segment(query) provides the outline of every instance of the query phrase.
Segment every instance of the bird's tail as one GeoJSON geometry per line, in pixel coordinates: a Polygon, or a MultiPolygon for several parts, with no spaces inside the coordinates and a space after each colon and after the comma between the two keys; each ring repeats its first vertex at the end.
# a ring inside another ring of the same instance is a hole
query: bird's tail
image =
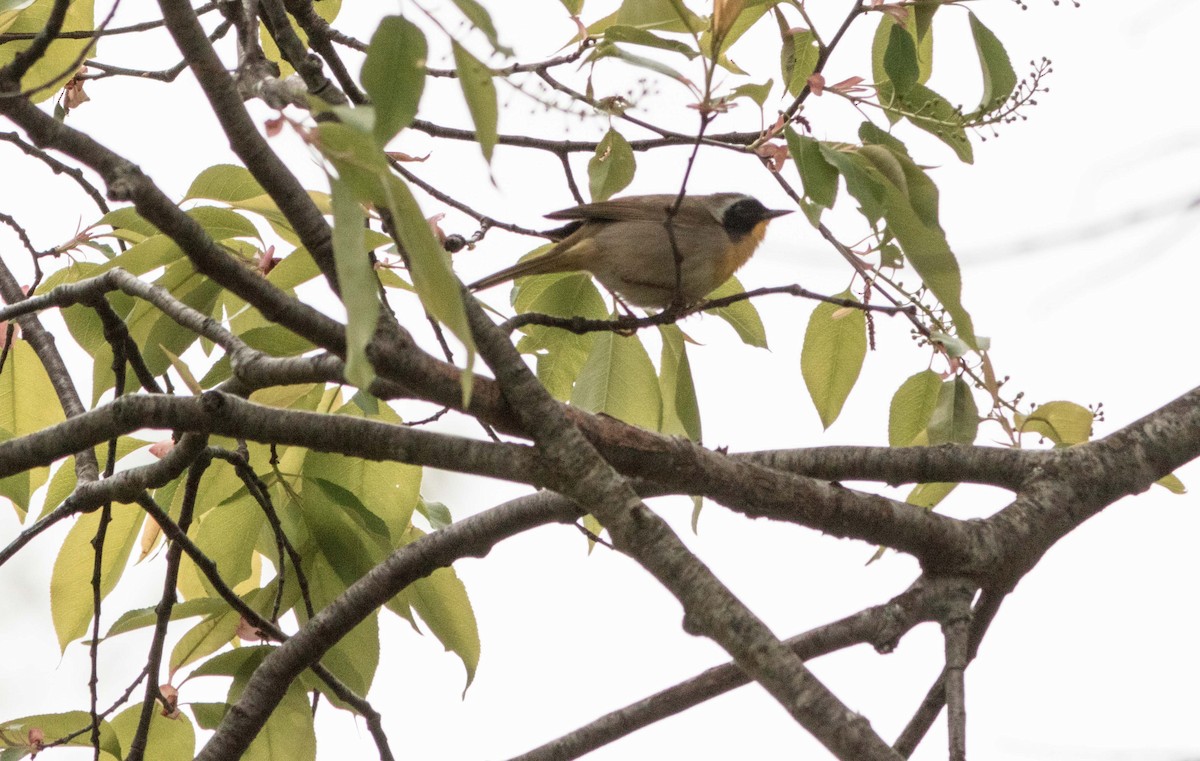
{"type": "Polygon", "coordinates": [[[472,291],[479,291],[523,276],[568,271],[578,269],[569,262],[565,261],[563,254],[568,250],[562,246],[556,246],[552,250],[543,255],[533,256],[472,283],[467,287],[472,291]]]}

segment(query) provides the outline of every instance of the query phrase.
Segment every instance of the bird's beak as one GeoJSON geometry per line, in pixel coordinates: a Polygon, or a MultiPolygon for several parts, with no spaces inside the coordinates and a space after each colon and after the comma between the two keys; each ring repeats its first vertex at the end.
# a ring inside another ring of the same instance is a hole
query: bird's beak
{"type": "Polygon", "coordinates": [[[772,210],[768,209],[763,216],[767,219],[771,219],[775,218],[792,213],[793,210],[772,210]]]}

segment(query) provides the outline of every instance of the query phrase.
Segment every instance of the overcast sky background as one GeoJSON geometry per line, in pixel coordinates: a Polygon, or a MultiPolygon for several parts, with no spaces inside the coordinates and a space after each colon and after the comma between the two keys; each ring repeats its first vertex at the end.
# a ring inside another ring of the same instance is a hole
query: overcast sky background
{"type": "MultiPolygon", "coordinates": [[[[942,190],[941,218],[964,270],[964,300],[981,335],[991,336],[997,369],[1030,401],[1102,402],[1107,415],[1096,434],[1111,432],[1195,386],[1199,367],[1193,292],[1200,270],[1197,257],[1200,139],[1192,90],[1199,5],[1173,2],[1063,4],[1029,0],[1030,10],[991,0],[970,5],[1005,43],[1020,76],[1043,54],[1054,61],[1054,73],[1028,120],[975,147],[975,165],[963,166],[942,145],[903,125],[898,132],[942,190]]],[[[1115,505],[1059,543],[1007,601],[967,676],[970,757],[983,761],[1200,759],[1196,582],[1200,467],[1193,463],[1178,474],[1194,493],[1179,498],[1159,488],[1115,505]]],[[[462,700],[463,668],[435,642],[388,619],[372,701],[384,715],[398,753],[409,758],[506,758],[726,659],[716,646],[681,633],[679,606],[632,562],[601,548],[588,557],[578,532],[556,525],[507,541],[485,559],[458,563],[479,620],[484,653],[475,682],[462,700]]],[[[706,445],[745,449],[886,443],[886,408],[897,385],[929,363],[900,321],[879,320],[878,343],[839,422],[823,433],[799,377],[799,346],[811,303],[774,296],[759,302],[772,350],[748,348],[718,319],[692,318],[683,327],[704,345],[689,348],[702,404],[706,445]]],[[[864,568],[873,548],[705,507],[698,536],[688,529],[690,503],[680,499],[654,502],[686,541],[781,637],[791,636],[902,592],[918,572],[914,562],[894,554],[864,568]]],[[[180,198],[197,171],[232,158],[187,72],[171,85],[111,78],[88,86],[93,100],[72,114],[69,121],[140,164],[170,195],[180,198]]],[[[86,648],[77,643],[59,657],[48,612],[49,561],[66,528],[59,526],[0,571],[8,656],[0,673],[0,719],[85,704],[86,648]]],[[[595,752],[595,759],[668,757],[784,759],[828,757],[762,690],[749,686],[595,752]]],[[[475,147],[404,134],[392,147],[431,158],[414,170],[489,215],[537,228],[545,211],[571,205],[556,159],[498,148],[492,186],[475,147]]],[[[812,662],[812,668],[849,706],[867,716],[889,741],[898,733],[940,669],[941,636],[925,625],[885,657],[863,647],[812,662]]],[[[0,145],[0,207],[26,224],[39,248],[58,243],[98,217],[69,183],[0,145]]],[[[760,252],[741,274],[747,288],[795,282],[828,293],[846,287],[846,266],[797,213],[776,222],[760,252]]],[[[499,15],[518,6],[492,2],[502,36],[525,61],[552,56],[575,30],[557,0],[521,2],[517,19],[499,15]]],[[[950,39],[966,25],[961,9],[939,11],[934,89],[969,104],[978,99],[979,77],[973,50],[950,39]]],[[[689,186],[693,191],[744,190],[776,207],[786,199],[749,158],[703,153],[689,186]]],[[[463,517],[523,492],[512,486],[428,471],[423,493],[463,517]]],[[[536,112],[502,88],[501,131],[548,134],[570,122],[572,138],[598,138],[608,123],[536,112]]],[[[350,719],[326,709],[318,716],[321,759],[374,757],[368,734],[350,719]]],[[[455,258],[464,281],[499,269],[532,245],[495,231],[475,250],[455,258]]],[[[104,703],[124,687],[144,655],[145,640],[132,635],[105,644],[104,703]]],[[[130,38],[101,47],[101,61],[165,67],[179,59],[162,33],[153,41],[130,38]]],[[[827,81],[869,74],[869,42],[875,20],[863,19],[829,62],[827,81]]],[[[827,95],[806,107],[817,138],[850,140],[861,116],[827,95]]],[[[156,601],[161,557],[133,570],[105,606],[110,613],[156,601]]],[[[641,162],[631,193],[677,189],[685,152],[666,152],[641,162]]],[[[645,101],[643,115],[677,129],[693,129],[680,87],[667,83],[645,101]]],[[[962,488],[943,508],[955,517],[988,516],[1007,501],[999,491],[962,488]]],[[[423,112],[438,122],[466,125],[453,82],[428,89],[423,112]]],[[[312,188],[326,188],[321,171],[293,137],[272,141],[312,188]]],[[[777,31],[767,19],[732,54],[749,69],[759,48],[774,56],[777,31]]],[[[597,93],[620,91],[640,73],[609,64],[597,72],[597,93]]],[[[810,2],[819,29],[828,36],[847,3],[810,2]]],[[[744,105],[713,129],[755,128],[759,117],[744,105]]],[[[929,760],[946,757],[940,723],[914,757],[929,760]]],[[[182,701],[215,699],[225,687],[197,682],[185,686],[182,701]]],[[[0,543],[20,530],[11,511],[0,513],[0,543]]],[[[5,261],[24,262],[12,236],[0,230],[5,261]]],[[[468,219],[450,211],[442,227],[470,235],[468,219]]],[[[146,9],[127,2],[114,23],[139,21],[146,9]]],[[[585,22],[606,14],[615,3],[588,0],[585,22]]],[[[841,197],[839,222],[852,241],[848,198],[841,197]]],[[[477,436],[468,422],[448,419],[446,429],[477,436]]],[[[371,17],[402,8],[396,2],[371,4],[371,17]]],[[[507,290],[488,291],[489,303],[506,308],[507,290]]],[[[344,26],[365,40],[372,21],[344,26]]],[[[758,69],[779,80],[773,57],[758,69]]],[[[573,163],[584,184],[586,155],[573,163]]],[[[449,211],[422,198],[426,213],[449,211]]],[[[251,104],[260,124],[271,112],[251,104]]],[[[981,444],[1000,436],[984,427],[981,444]]]]}

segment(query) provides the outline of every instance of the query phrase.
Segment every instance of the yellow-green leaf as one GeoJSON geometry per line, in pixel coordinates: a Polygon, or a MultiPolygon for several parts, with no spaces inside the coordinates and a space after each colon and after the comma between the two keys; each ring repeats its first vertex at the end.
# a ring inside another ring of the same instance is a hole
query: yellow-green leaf
{"type": "Polygon", "coordinates": [[[924,370],[909,377],[894,394],[890,405],[888,437],[890,446],[897,447],[913,445],[927,428],[939,397],[942,384],[940,376],[931,370],[924,370]]]}
{"type": "MultiPolygon", "coordinates": [[[[64,415],[51,382],[39,358],[27,341],[18,338],[11,345],[3,372],[0,376],[0,429],[4,434],[3,438],[22,436],[39,431],[64,420],[64,415]]],[[[0,479],[0,495],[11,499],[19,516],[23,517],[28,509],[30,497],[49,477],[49,467],[37,467],[0,479]]]]}
{"type": "MultiPolygon", "coordinates": [[[[867,349],[866,318],[862,310],[822,303],[816,307],[810,317],[805,334],[801,358],[801,368],[804,381],[824,427],[828,428],[837,418],[860,373],[867,349]]],[[[839,294],[842,298],[854,298],[850,292],[839,294]]]]}
{"type": "MultiPolygon", "coordinates": [[[[745,344],[766,350],[768,344],[764,326],[756,308],[748,298],[729,305],[705,311],[714,314],[729,324],[745,344]]],[[[713,300],[742,293],[746,290],[735,276],[731,278],[706,297],[713,300]]]]}
{"type": "Polygon", "coordinates": [[[401,130],[408,126],[415,117],[425,82],[425,62],[429,51],[424,34],[415,24],[400,16],[387,16],[381,22],[371,39],[361,74],[362,83],[373,103],[375,116],[373,130],[376,144],[382,147],[401,130]]]}
{"type": "Polygon", "coordinates": [[[1181,480],[1175,474],[1168,474],[1155,483],[1175,494],[1185,494],[1188,490],[1181,480]]]}
{"type": "Polygon", "coordinates": [[[1034,433],[1046,437],[1059,446],[1069,446],[1089,441],[1092,433],[1093,414],[1091,410],[1072,402],[1064,401],[1052,401],[1039,406],[1028,415],[1016,415],[1016,422],[1021,433],[1034,433]]]}
{"type": "Polygon", "coordinates": [[[662,342],[659,382],[663,405],[661,432],[670,435],[682,435],[694,441],[700,441],[702,431],[699,406],[691,369],[686,350],[685,336],[676,324],[658,326],[662,342]]]}
{"type": "Polygon", "coordinates": [[[978,113],[983,114],[999,108],[1010,96],[1017,84],[1017,78],[1008,55],[1003,45],[993,32],[984,25],[973,12],[968,11],[968,17],[983,76],[983,93],[978,113]]]}
{"type": "MultiPolygon", "coordinates": [[[[91,48],[90,58],[95,55],[95,40],[90,38],[78,39],[59,39],[50,43],[42,57],[34,63],[22,78],[19,86],[22,91],[41,88],[30,96],[33,102],[40,103],[57,95],[59,90],[77,73],[72,65],[83,53],[91,48]]],[[[41,32],[45,27],[56,0],[36,0],[29,7],[17,11],[6,31],[12,34],[41,32]]],[[[91,31],[94,27],[94,0],[73,0],[67,7],[62,27],[64,31],[91,31]]],[[[0,46],[0,66],[5,66],[12,62],[18,53],[29,48],[31,40],[16,40],[0,46]]]]}
{"type": "Polygon", "coordinates": [[[662,401],[657,378],[653,365],[643,345],[636,336],[621,336],[605,331],[597,336],[587,359],[579,374],[571,399],[572,404],[590,412],[603,413],[628,423],[653,431],[659,430],[662,418],[662,401]]]}
{"type": "Polygon", "coordinates": [[[945,443],[972,444],[976,437],[980,421],[977,407],[969,384],[960,377],[942,383],[937,402],[928,424],[929,444],[936,445],[945,443]]]}
{"type": "MultiPolygon", "coordinates": [[[[181,711],[176,717],[163,716],[159,709],[152,712],[148,736],[146,740],[146,758],[152,758],[156,761],[191,761],[195,755],[195,733],[193,725],[187,715],[181,711]]],[[[134,738],[140,719],[142,707],[140,700],[124,710],[112,719],[111,724],[123,748],[128,750],[134,738]]]]}
{"type": "Polygon", "coordinates": [[[492,79],[493,72],[458,43],[453,41],[452,46],[456,69],[468,108],[475,126],[476,138],[486,160],[490,162],[498,137],[497,128],[498,110],[496,89],[492,79]]]}
{"type": "Polygon", "coordinates": [[[346,379],[355,386],[366,390],[375,379],[375,372],[367,356],[366,350],[375,332],[380,310],[379,289],[365,245],[364,232],[365,212],[349,188],[341,180],[330,178],[334,216],[334,226],[332,237],[335,262],[342,299],[347,315],[346,340],[346,379]]]}
{"type": "MultiPolygon", "coordinates": [[[[447,650],[456,654],[462,661],[467,672],[466,690],[473,680],[480,656],[480,641],[476,619],[465,588],[451,567],[444,567],[414,582],[407,591],[413,608],[447,650]]],[[[406,544],[419,538],[425,534],[414,527],[410,527],[406,544]]]]}
{"type": "MultiPolygon", "coordinates": [[[[70,530],[59,551],[52,570],[50,597],[52,618],[60,647],[64,652],[67,645],[85,634],[93,616],[93,594],[92,583],[95,555],[92,544],[102,516],[101,509],[80,516],[70,530]]],[[[115,587],[123,572],[137,539],[145,514],[134,505],[114,505],[111,511],[111,520],[106,529],[100,577],[101,600],[115,587]]]]}
{"type": "Polygon", "coordinates": [[[610,128],[598,144],[595,153],[588,163],[589,189],[593,202],[608,200],[611,196],[627,187],[633,179],[637,167],[633,151],[627,140],[616,130],[610,128]]]}
{"type": "Polygon", "coordinates": [[[834,205],[838,188],[838,169],[822,156],[819,142],[813,138],[801,135],[789,126],[785,126],[785,131],[789,152],[799,172],[806,197],[819,207],[830,208],[834,205]]]}
{"type": "Polygon", "coordinates": [[[228,202],[237,202],[263,195],[265,191],[249,171],[243,167],[229,164],[219,164],[201,171],[193,181],[185,195],[185,200],[200,198],[228,202]]]}

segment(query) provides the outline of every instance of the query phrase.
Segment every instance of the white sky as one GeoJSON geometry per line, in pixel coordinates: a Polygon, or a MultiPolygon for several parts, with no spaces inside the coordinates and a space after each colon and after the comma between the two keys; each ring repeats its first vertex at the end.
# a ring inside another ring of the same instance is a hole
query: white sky
{"type": "MultiPolygon", "coordinates": [[[[964,268],[965,300],[980,334],[991,336],[998,370],[1032,401],[1103,402],[1107,417],[1096,432],[1110,433],[1196,385],[1198,363],[1191,286],[1199,277],[1197,216],[1181,209],[1200,194],[1195,177],[1200,142],[1190,90],[1199,7],[1191,2],[1095,3],[1076,9],[1030,0],[1030,10],[994,0],[971,6],[1005,43],[1021,76],[1029,59],[1050,56],[1055,70],[1029,119],[976,146],[975,166],[961,166],[947,149],[905,126],[899,132],[942,189],[941,219],[964,268]],[[1139,214],[1156,218],[1108,233],[1111,223],[1139,214]]],[[[1105,510],[1054,549],[1006,602],[968,676],[968,748],[976,761],[1182,759],[1200,757],[1196,583],[1197,499],[1156,490],[1105,510]]],[[[682,634],[678,605],[632,562],[600,548],[588,558],[574,529],[552,526],[504,543],[485,559],[459,563],[480,623],[484,660],[464,701],[461,665],[430,637],[416,637],[405,626],[385,625],[383,659],[371,698],[388,722],[396,752],[408,758],[501,758],[524,750],[726,659],[713,644],[682,634]]],[[[684,326],[705,345],[691,348],[708,444],[740,449],[886,442],[886,406],[899,382],[928,363],[899,322],[879,321],[879,344],[840,420],[824,434],[799,381],[799,343],[811,304],[778,296],[759,303],[773,350],[745,348],[722,322],[700,318],[684,326]]],[[[913,561],[893,555],[864,569],[872,548],[705,507],[698,537],[687,528],[689,505],[680,499],[655,502],[693,549],[781,636],[789,636],[886,599],[905,588],[917,572],[913,561]]],[[[185,73],[173,86],[111,79],[88,87],[92,98],[70,121],[138,163],[177,198],[200,169],[230,158],[206,111],[197,111],[195,82],[185,73]]],[[[84,708],[86,651],[77,643],[59,660],[49,618],[47,561],[65,532],[59,529],[0,571],[9,657],[0,673],[0,719],[70,706],[84,708]]],[[[828,757],[760,690],[752,686],[639,732],[590,756],[599,760],[655,757],[788,759],[828,757]]],[[[393,147],[434,156],[415,170],[494,216],[538,227],[542,212],[571,205],[556,162],[498,148],[492,188],[473,147],[405,135],[393,147]]],[[[940,665],[941,637],[926,625],[885,658],[863,648],[813,662],[814,671],[891,741],[924,694],[940,665]]],[[[741,272],[747,287],[794,282],[829,293],[844,288],[845,266],[797,214],[776,222],[759,255],[741,272]]],[[[12,148],[0,148],[19,181],[0,186],[0,207],[28,225],[38,246],[56,244],[96,217],[67,182],[13,158],[12,148]],[[47,209],[47,199],[66,198],[70,205],[47,209]]],[[[574,31],[557,0],[522,3],[520,23],[497,17],[503,35],[527,61],[551,55],[574,31]]],[[[979,96],[974,52],[949,40],[964,13],[948,8],[939,14],[936,89],[968,104],[979,96]]],[[[428,472],[423,493],[463,517],[522,492],[512,486],[428,472]]],[[[710,154],[695,169],[693,190],[754,190],[770,205],[784,203],[750,164],[710,154]]],[[[374,757],[366,731],[326,709],[319,722],[320,758],[374,757]]],[[[495,232],[477,250],[456,259],[464,280],[511,262],[529,244],[495,232]]],[[[866,50],[873,24],[863,20],[825,70],[829,81],[870,73],[866,50]]],[[[818,138],[850,139],[858,115],[828,96],[807,107],[818,138]]],[[[114,696],[143,656],[144,641],[132,636],[104,646],[114,657],[102,675],[105,695],[114,696]]],[[[160,557],[110,597],[106,610],[154,603],[160,557]]],[[[677,188],[682,152],[643,166],[630,193],[677,188]]],[[[963,489],[944,508],[957,517],[988,515],[1006,501],[996,492],[963,489]]],[[[684,130],[692,121],[669,83],[646,107],[684,130]]],[[[453,88],[427,91],[425,113],[445,123],[463,113],[453,88]]],[[[274,142],[313,187],[323,187],[320,173],[288,137],[274,142]]],[[[945,758],[944,732],[938,727],[918,750],[917,759],[945,758]]],[[[745,106],[713,129],[754,127],[758,120],[745,106]]],[[[813,1],[817,23],[841,15],[846,2],[813,1]]],[[[502,114],[501,131],[522,132],[528,108],[502,114]]],[[[607,123],[596,119],[572,128],[572,137],[599,137],[607,123]]],[[[0,542],[19,531],[11,512],[0,512],[0,542]]],[[[609,65],[598,79],[598,90],[630,74],[609,65]]],[[[134,55],[111,44],[101,60],[129,62],[134,55]]],[[[589,0],[584,20],[595,20],[613,4],[589,0]]],[[[756,50],[751,37],[733,56],[748,67],[756,50]]],[[[1200,480],[1194,463],[1178,473],[1194,493],[1200,480]]],[[[470,234],[465,218],[450,213],[445,229],[470,234]]],[[[0,233],[7,259],[22,259],[10,234],[0,233]]],[[[539,114],[536,129],[555,130],[564,120],[539,114]]],[[[165,67],[176,60],[164,46],[155,58],[165,67]]],[[[487,298],[504,307],[507,292],[497,288],[487,298]]],[[[760,32],[768,42],[776,32],[768,19],[760,32]]],[[[215,698],[196,689],[184,701],[215,698]]],[[[450,430],[475,431],[460,420],[450,430]]]]}

